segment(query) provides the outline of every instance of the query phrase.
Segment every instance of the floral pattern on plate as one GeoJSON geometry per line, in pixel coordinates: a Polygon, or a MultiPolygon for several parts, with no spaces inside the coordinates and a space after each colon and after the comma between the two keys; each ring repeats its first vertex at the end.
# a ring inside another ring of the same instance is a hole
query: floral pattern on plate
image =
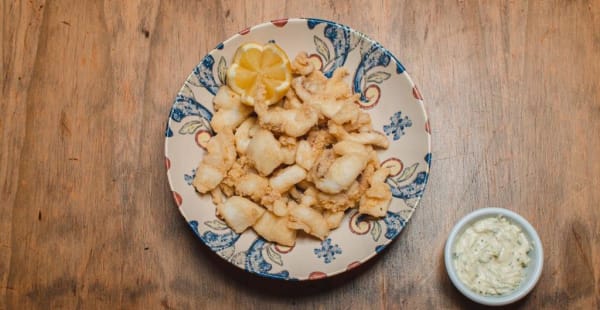
{"type": "Polygon", "coordinates": [[[378,43],[363,34],[344,25],[320,19],[299,18],[277,20],[245,29],[217,46],[194,68],[176,96],[169,115],[165,133],[165,161],[170,187],[179,210],[200,240],[213,251],[232,264],[249,272],[274,279],[297,280],[319,279],[337,274],[356,267],[377,254],[399,235],[417,207],[426,187],[431,162],[430,141],[431,130],[419,90],[409,77],[400,61],[378,43]],[[273,244],[259,237],[250,229],[241,234],[235,233],[215,216],[215,208],[209,196],[196,193],[191,183],[195,174],[203,173],[195,170],[204,153],[206,144],[213,134],[210,124],[213,111],[212,100],[218,88],[226,82],[227,61],[231,59],[238,46],[249,41],[262,43],[276,42],[293,58],[299,51],[306,51],[316,66],[329,76],[339,67],[345,67],[352,73],[347,80],[354,92],[360,95],[360,107],[370,112],[374,126],[388,135],[391,147],[378,153],[383,165],[388,166],[392,172],[386,181],[392,190],[393,198],[386,216],[378,220],[371,220],[352,210],[347,213],[341,225],[322,241],[309,237],[300,237],[294,247],[285,247],[273,244]]]}

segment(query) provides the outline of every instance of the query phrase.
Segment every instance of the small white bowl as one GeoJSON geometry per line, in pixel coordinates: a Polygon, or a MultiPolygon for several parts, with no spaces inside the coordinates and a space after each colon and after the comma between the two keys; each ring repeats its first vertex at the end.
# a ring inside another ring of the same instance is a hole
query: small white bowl
{"type": "Polygon", "coordinates": [[[519,300],[528,294],[535,286],[540,278],[543,267],[543,250],[541,241],[537,233],[530,223],[521,216],[509,210],[500,208],[483,208],[475,211],[467,215],[458,222],[453,228],[446,242],[444,255],[445,259],[445,264],[448,275],[455,287],[465,296],[475,302],[490,306],[499,306],[509,304],[519,300]],[[482,295],[475,292],[470,289],[459,279],[453,263],[453,256],[452,254],[456,240],[471,224],[481,219],[496,216],[502,216],[512,223],[522,228],[523,232],[532,245],[532,249],[528,254],[531,260],[525,271],[525,277],[519,287],[510,293],[504,295],[492,296],[482,295]]]}

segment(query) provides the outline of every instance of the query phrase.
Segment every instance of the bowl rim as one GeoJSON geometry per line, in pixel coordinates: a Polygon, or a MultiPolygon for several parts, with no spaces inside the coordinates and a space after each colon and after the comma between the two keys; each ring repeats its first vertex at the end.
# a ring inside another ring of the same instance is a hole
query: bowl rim
{"type": "Polygon", "coordinates": [[[446,270],[449,277],[454,286],[465,296],[471,300],[478,303],[490,306],[497,306],[506,305],[518,301],[531,292],[539,280],[542,272],[544,259],[543,248],[542,243],[536,231],[530,223],[520,215],[508,209],[502,208],[482,208],[469,213],[457,222],[452,229],[446,242],[444,250],[444,258],[446,270]],[[486,296],[478,294],[469,289],[458,277],[452,259],[452,249],[458,235],[463,232],[466,226],[482,218],[489,217],[495,215],[504,217],[521,228],[532,244],[533,248],[537,253],[537,259],[532,261],[532,271],[523,279],[523,283],[517,289],[506,295],[494,296],[486,296]]]}

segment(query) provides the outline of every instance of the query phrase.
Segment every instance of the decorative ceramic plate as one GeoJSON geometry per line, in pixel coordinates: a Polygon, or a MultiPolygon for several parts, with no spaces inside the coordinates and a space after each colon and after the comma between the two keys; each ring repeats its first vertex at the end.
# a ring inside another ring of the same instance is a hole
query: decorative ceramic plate
{"type": "Polygon", "coordinates": [[[407,223],[418,205],[426,185],[431,160],[430,147],[430,128],[420,93],[397,58],[379,44],[359,32],[340,24],[318,19],[303,18],[278,20],[248,28],[219,44],[194,68],[177,95],[168,119],[165,145],[167,173],[173,196],[182,214],[200,240],[225,260],[246,271],[267,277],[291,280],[317,279],[337,274],[358,266],[377,254],[396,237],[407,223]],[[205,152],[204,148],[213,133],[209,122],[213,114],[212,100],[218,89],[225,82],[226,68],[238,46],[249,41],[264,43],[274,41],[285,50],[291,59],[301,51],[306,51],[314,61],[320,63],[320,68],[328,78],[336,68],[344,66],[351,72],[347,80],[355,93],[360,94],[360,106],[371,114],[374,128],[385,133],[390,141],[390,148],[377,153],[383,165],[389,166],[393,174],[386,180],[394,195],[387,215],[379,220],[371,220],[356,213],[356,208],[347,213],[342,224],[323,241],[310,237],[299,237],[293,248],[275,245],[259,237],[250,229],[239,235],[215,216],[215,207],[209,195],[199,195],[191,184],[195,174],[203,172],[195,170],[205,152]]]}

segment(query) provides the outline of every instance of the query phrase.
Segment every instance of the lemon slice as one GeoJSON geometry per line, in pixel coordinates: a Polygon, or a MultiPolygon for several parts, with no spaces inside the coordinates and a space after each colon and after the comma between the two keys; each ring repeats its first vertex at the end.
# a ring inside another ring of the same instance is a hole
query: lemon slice
{"type": "Polygon", "coordinates": [[[257,100],[263,100],[268,105],[273,104],[281,100],[288,90],[290,86],[291,78],[291,69],[290,62],[286,54],[279,46],[274,43],[270,43],[263,45],[256,43],[245,43],[238,48],[234,56],[233,61],[227,72],[227,83],[230,88],[241,96],[242,102],[248,105],[253,106],[257,100]]]}

